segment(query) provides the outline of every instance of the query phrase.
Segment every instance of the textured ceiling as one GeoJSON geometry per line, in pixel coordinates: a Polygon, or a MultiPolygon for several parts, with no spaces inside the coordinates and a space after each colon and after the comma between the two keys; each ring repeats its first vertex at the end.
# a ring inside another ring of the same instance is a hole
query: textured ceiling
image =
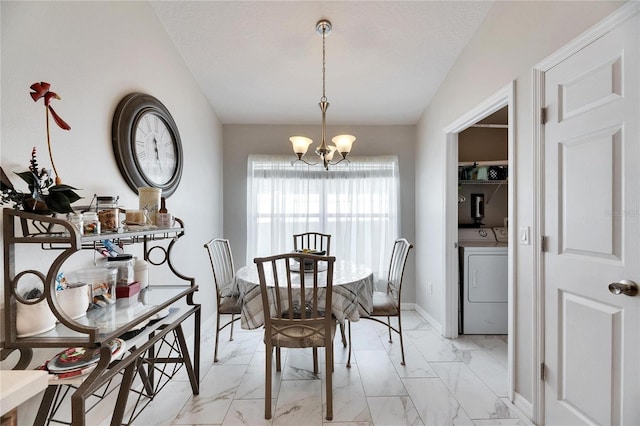
{"type": "Polygon", "coordinates": [[[370,125],[415,124],[463,48],[473,36],[492,4],[487,1],[176,1],[151,1],[152,6],[223,124],[318,124],[321,114],[317,104],[322,94],[322,37],[315,32],[316,21],[326,18],[332,22],[333,30],[326,40],[326,95],[330,104],[327,114],[327,124],[370,125]]]}

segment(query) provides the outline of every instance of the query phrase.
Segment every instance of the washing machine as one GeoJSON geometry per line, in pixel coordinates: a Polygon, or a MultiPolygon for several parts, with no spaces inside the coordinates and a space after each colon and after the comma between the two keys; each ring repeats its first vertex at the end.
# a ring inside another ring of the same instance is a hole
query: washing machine
{"type": "Polygon", "coordinates": [[[508,288],[508,241],[506,228],[459,228],[458,235],[460,278],[460,334],[507,334],[508,288]]]}

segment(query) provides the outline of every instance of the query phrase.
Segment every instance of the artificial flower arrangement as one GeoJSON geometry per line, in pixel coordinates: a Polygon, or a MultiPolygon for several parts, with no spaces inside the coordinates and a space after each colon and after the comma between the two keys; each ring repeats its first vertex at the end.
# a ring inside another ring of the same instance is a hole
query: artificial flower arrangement
{"type": "Polygon", "coordinates": [[[49,90],[51,84],[44,82],[38,82],[30,85],[30,95],[35,102],[43,98],[46,115],[46,129],[48,150],[55,177],[51,177],[51,172],[45,168],[39,168],[36,156],[36,147],[32,149],[28,170],[21,172],[14,172],[28,185],[29,193],[23,193],[15,189],[5,172],[0,167],[0,204],[12,203],[14,208],[41,213],[66,213],[74,211],[70,205],[81,198],[75,191],[78,188],[63,184],[54,162],[52,153],[49,122],[51,116],[57,125],[64,130],[70,130],[70,126],[58,115],[50,104],[52,99],[60,99],[59,95],[49,90]]]}

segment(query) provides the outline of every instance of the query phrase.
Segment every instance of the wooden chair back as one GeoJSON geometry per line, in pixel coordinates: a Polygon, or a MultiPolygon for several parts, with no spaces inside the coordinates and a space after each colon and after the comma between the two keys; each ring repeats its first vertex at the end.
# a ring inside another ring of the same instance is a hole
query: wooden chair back
{"type": "Polygon", "coordinates": [[[314,255],[301,253],[286,253],[273,256],[254,259],[258,270],[265,323],[265,333],[264,338],[266,354],[265,359],[266,367],[265,390],[265,419],[271,419],[272,363],[273,348],[276,348],[276,366],[280,371],[280,348],[313,348],[314,364],[314,373],[318,373],[318,347],[325,347],[326,420],[331,420],[333,416],[332,378],[333,368],[333,340],[336,328],[336,320],[331,313],[334,269],[335,257],[314,255]]]}
{"type": "Polygon", "coordinates": [[[294,250],[310,249],[320,251],[325,251],[325,255],[330,256],[330,249],[331,235],[315,232],[308,232],[300,234],[293,234],[294,250]]]}

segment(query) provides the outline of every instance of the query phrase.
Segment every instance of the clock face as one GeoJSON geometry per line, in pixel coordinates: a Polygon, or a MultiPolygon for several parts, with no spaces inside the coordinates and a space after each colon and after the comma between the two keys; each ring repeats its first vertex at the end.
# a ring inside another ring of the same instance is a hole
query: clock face
{"type": "Polygon", "coordinates": [[[119,168],[129,187],[137,193],[139,187],[152,187],[161,188],[163,197],[168,197],[176,190],[181,178],[183,164],[181,139],[176,125],[167,108],[157,99],[150,95],[142,93],[131,93],[121,100],[116,109],[112,125],[112,140],[115,157],[119,168]]]}
{"type": "Polygon", "coordinates": [[[149,181],[158,186],[166,185],[172,179],[177,167],[177,153],[176,144],[171,131],[163,118],[153,112],[144,112],[139,117],[134,130],[134,145],[133,149],[135,158],[139,165],[141,170],[149,181]]]}

